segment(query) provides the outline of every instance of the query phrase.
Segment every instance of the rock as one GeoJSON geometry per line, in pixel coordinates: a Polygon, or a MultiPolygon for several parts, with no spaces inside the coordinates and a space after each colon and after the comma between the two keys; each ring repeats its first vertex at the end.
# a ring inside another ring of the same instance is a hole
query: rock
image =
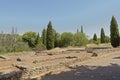
{"type": "Polygon", "coordinates": [[[92,55],[92,57],[97,57],[98,55],[95,51],[92,55]]]}
{"type": "Polygon", "coordinates": [[[32,62],[35,64],[40,62],[36,60],[35,60],[32,62]]]}
{"type": "Polygon", "coordinates": [[[24,70],[29,69],[29,68],[26,64],[22,63],[17,63],[19,64],[13,64],[11,65],[23,71],[24,70]]]}
{"type": "Polygon", "coordinates": [[[18,56],[17,61],[25,61],[25,59],[19,57],[18,56]]]}
{"type": "Polygon", "coordinates": [[[68,59],[77,58],[79,57],[73,56],[72,56],[65,57],[68,59]]]}
{"type": "Polygon", "coordinates": [[[9,58],[5,56],[0,56],[0,58],[5,60],[9,60],[9,58]]]}
{"type": "Polygon", "coordinates": [[[51,53],[46,54],[52,56],[54,54],[51,53]]]}

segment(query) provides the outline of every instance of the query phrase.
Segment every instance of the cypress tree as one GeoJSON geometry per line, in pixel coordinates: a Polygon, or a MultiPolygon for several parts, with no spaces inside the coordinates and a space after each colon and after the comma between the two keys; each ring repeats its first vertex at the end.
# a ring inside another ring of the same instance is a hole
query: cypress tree
{"type": "Polygon", "coordinates": [[[46,48],[49,50],[53,48],[54,48],[54,35],[52,27],[52,25],[51,20],[48,24],[47,29],[46,42],[46,48]]]}
{"type": "Polygon", "coordinates": [[[81,33],[83,33],[83,26],[81,26],[81,33]]]}
{"type": "Polygon", "coordinates": [[[35,45],[38,45],[40,43],[40,39],[39,34],[38,32],[36,39],[35,40],[35,45]]]}
{"type": "Polygon", "coordinates": [[[93,39],[95,41],[97,41],[97,36],[98,35],[94,34],[93,39]]]}
{"type": "Polygon", "coordinates": [[[42,42],[46,47],[46,32],[47,32],[45,28],[44,28],[42,32],[42,42]]]}
{"type": "Polygon", "coordinates": [[[112,18],[110,26],[110,33],[111,41],[111,45],[114,47],[118,47],[119,45],[119,34],[118,25],[115,17],[113,15],[112,18]]]}
{"type": "Polygon", "coordinates": [[[100,37],[101,43],[105,43],[105,33],[103,28],[101,28],[101,39],[100,37]]]}

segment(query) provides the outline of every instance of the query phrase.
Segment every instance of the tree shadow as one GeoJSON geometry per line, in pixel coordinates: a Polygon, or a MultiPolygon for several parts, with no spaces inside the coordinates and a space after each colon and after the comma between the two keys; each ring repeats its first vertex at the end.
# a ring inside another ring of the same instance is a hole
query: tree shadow
{"type": "Polygon", "coordinates": [[[79,66],[75,68],[71,68],[71,71],[63,72],[62,72],[58,74],[54,74],[50,73],[45,75],[41,77],[41,80],[120,80],[120,66],[116,64],[112,64],[109,66],[79,66]]]}
{"type": "Polygon", "coordinates": [[[21,80],[22,75],[22,71],[14,71],[9,73],[3,74],[4,73],[0,72],[0,80],[21,80]]]}

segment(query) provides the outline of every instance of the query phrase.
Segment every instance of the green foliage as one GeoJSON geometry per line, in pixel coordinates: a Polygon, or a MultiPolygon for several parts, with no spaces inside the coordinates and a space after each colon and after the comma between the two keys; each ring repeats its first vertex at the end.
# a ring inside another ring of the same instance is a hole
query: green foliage
{"type": "MultiPolygon", "coordinates": [[[[14,52],[20,52],[25,51],[29,51],[30,49],[27,43],[23,42],[19,42],[21,41],[17,42],[16,43],[14,48],[14,52]]],[[[8,52],[9,52],[9,51],[8,50],[8,52]]]]}
{"type": "Polygon", "coordinates": [[[101,43],[105,43],[105,33],[103,28],[101,28],[101,36],[100,40],[101,38],[101,43]]]}
{"type": "Polygon", "coordinates": [[[111,45],[114,47],[118,47],[119,45],[119,34],[118,25],[116,20],[114,16],[112,16],[112,18],[110,26],[110,35],[111,39],[110,42],[111,40],[111,45]]]}
{"type": "Polygon", "coordinates": [[[45,28],[44,28],[42,32],[42,42],[46,47],[46,34],[47,32],[45,28]]]}
{"type": "Polygon", "coordinates": [[[51,21],[48,23],[47,29],[46,42],[46,48],[49,50],[53,48],[54,48],[54,34],[51,21]]]}
{"type": "Polygon", "coordinates": [[[81,33],[83,33],[83,26],[81,26],[81,33]]]}
{"type": "Polygon", "coordinates": [[[33,48],[34,46],[35,48],[35,44],[36,36],[37,38],[36,32],[33,32],[32,31],[24,33],[22,37],[23,41],[28,43],[29,47],[33,48]]]}
{"type": "Polygon", "coordinates": [[[96,44],[99,45],[100,43],[100,39],[97,39],[97,41],[92,41],[96,44]]]}
{"type": "Polygon", "coordinates": [[[76,34],[75,32],[74,39],[74,46],[85,46],[88,42],[87,36],[83,33],[79,32],[77,32],[76,34]]]}
{"type": "Polygon", "coordinates": [[[93,39],[95,41],[97,41],[97,36],[98,35],[94,34],[93,39]]]}
{"type": "Polygon", "coordinates": [[[0,36],[0,53],[16,52],[25,51],[29,50],[29,47],[27,43],[22,42],[21,38],[22,37],[17,34],[11,33],[12,34],[7,34],[1,33],[0,36]]]}
{"type": "Polygon", "coordinates": [[[60,34],[56,32],[55,34],[55,38],[54,47],[59,47],[60,45],[60,34]]]}
{"type": "Polygon", "coordinates": [[[105,43],[109,43],[110,41],[110,40],[109,36],[105,36],[105,43]]]}
{"type": "Polygon", "coordinates": [[[41,44],[40,43],[40,37],[38,32],[36,39],[35,40],[35,45],[41,44]]]}
{"type": "Polygon", "coordinates": [[[70,32],[65,32],[61,34],[61,47],[63,47],[72,46],[74,41],[74,35],[70,32]]]}

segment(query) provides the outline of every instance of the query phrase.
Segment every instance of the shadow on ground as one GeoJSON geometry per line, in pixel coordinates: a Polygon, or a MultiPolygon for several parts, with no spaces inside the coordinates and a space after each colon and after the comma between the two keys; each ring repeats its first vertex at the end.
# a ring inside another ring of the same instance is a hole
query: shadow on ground
{"type": "Polygon", "coordinates": [[[115,57],[112,59],[120,59],[120,57],[115,57]]]}
{"type": "Polygon", "coordinates": [[[3,74],[4,73],[0,72],[0,80],[21,80],[22,74],[22,72],[20,71],[14,71],[9,73],[3,74]]]}
{"type": "MultiPolygon", "coordinates": [[[[120,66],[116,64],[112,64],[109,66],[97,66],[99,67],[93,66],[79,66],[75,68],[71,68],[71,71],[66,72],[62,72],[59,74],[54,74],[50,73],[43,76],[42,75],[42,79],[40,80],[120,80],[120,66]]],[[[38,79],[33,79],[36,80],[38,79]]]]}

